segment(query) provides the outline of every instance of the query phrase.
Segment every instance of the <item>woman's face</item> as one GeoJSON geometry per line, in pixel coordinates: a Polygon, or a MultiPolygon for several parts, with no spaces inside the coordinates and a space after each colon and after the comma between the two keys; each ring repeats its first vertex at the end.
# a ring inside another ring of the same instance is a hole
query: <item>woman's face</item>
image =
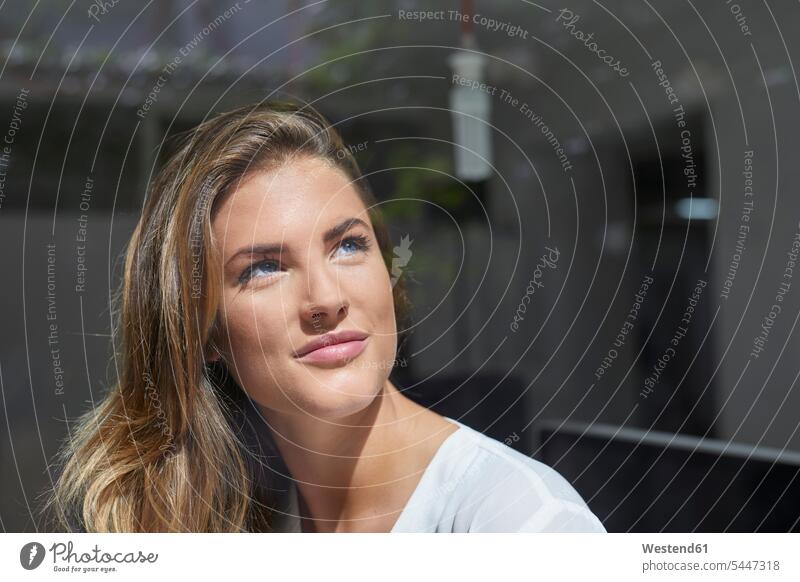
{"type": "Polygon", "coordinates": [[[373,400],[390,374],[397,346],[392,285],[364,204],[346,175],[318,158],[300,158],[274,170],[254,172],[237,185],[216,210],[212,224],[214,240],[221,250],[223,290],[219,314],[221,326],[218,342],[230,373],[257,404],[282,413],[305,412],[319,418],[338,418],[361,410],[373,400]],[[311,340],[320,340],[324,333],[359,332],[364,340],[332,344],[303,356],[298,354],[311,340]]]}

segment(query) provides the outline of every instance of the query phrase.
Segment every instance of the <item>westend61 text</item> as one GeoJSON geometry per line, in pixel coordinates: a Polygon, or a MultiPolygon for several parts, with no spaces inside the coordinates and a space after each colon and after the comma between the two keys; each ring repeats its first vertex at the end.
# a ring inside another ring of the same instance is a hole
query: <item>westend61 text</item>
{"type": "Polygon", "coordinates": [[[643,553],[708,553],[707,544],[693,543],[695,544],[680,545],[664,544],[666,545],[642,544],[643,553]]]}

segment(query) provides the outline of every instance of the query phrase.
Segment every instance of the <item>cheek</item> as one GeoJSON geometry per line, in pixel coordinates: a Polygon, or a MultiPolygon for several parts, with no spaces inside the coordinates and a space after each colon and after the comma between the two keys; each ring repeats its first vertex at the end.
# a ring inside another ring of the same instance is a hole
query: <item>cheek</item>
{"type": "Polygon", "coordinates": [[[229,311],[225,324],[230,333],[225,348],[229,372],[243,391],[258,404],[269,409],[289,413],[296,411],[297,407],[310,411],[319,409],[313,393],[308,391],[308,387],[320,383],[306,373],[301,380],[291,358],[292,344],[287,330],[298,324],[283,313],[288,306],[281,307],[280,301],[254,300],[245,307],[229,311]]]}
{"type": "Polygon", "coordinates": [[[262,382],[269,379],[269,373],[267,369],[281,352],[290,349],[285,330],[287,326],[280,311],[280,302],[269,302],[255,298],[251,301],[233,302],[225,304],[222,318],[224,331],[222,344],[230,362],[230,370],[243,389],[252,386],[255,379],[262,382]]]}
{"type": "Polygon", "coordinates": [[[394,309],[394,303],[391,284],[386,269],[381,262],[379,267],[371,273],[369,283],[353,284],[350,295],[352,311],[351,315],[352,325],[373,334],[372,339],[375,347],[371,355],[372,360],[379,360],[387,363],[394,360],[397,347],[397,330],[394,309]]]}
{"type": "Polygon", "coordinates": [[[226,328],[228,332],[228,338],[232,349],[239,349],[253,347],[258,348],[259,340],[264,347],[271,345],[271,339],[269,335],[273,326],[265,326],[263,321],[271,319],[269,312],[255,302],[242,302],[241,304],[226,307],[224,318],[226,328]]]}
{"type": "MultiPolygon", "coordinates": [[[[369,325],[380,325],[383,329],[389,321],[393,322],[394,318],[393,311],[394,307],[391,284],[388,272],[379,254],[375,254],[369,261],[360,268],[351,270],[341,275],[339,281],[343,296],[350,301],[353,319],[362,317],[368,319],[363,325],[368,329],[369,325]]],[[[362,321],[353,321],[356,325],[361,326],[362,321]]]]}

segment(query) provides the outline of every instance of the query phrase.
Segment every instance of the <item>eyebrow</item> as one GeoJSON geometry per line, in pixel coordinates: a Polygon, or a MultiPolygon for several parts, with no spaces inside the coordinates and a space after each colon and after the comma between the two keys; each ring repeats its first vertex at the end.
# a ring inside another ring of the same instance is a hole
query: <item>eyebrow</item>
{"type": "MultiPolygon", "coordinates": [[[[249,245],[242,247],[233,254],[226,264],[228,264],[241,255],[257,255],[280,254],[284,251],[284,245],[275,243],[271,244],[265,244],[249,245]]],[[[323,235],[323,241],[327,243],[338,238],[353,227],[358,225],[369,228],[366,222],[356,217],[352,217],[344,220],[327,230],[323,235]]]]}

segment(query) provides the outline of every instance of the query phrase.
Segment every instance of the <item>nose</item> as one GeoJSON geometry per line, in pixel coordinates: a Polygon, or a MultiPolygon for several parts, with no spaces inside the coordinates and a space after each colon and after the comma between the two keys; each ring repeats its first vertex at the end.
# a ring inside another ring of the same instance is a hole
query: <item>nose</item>
{"type": "Polygon", "coordinates": [[[320,334],[337,327],[338,323],[348,316],[349,308],[349,301],[342,295],[341,282],[334,269],[320,265],[311,270],[307,278],[304,298],[301,309],[301,317],[307,332],[320,334]]]}

